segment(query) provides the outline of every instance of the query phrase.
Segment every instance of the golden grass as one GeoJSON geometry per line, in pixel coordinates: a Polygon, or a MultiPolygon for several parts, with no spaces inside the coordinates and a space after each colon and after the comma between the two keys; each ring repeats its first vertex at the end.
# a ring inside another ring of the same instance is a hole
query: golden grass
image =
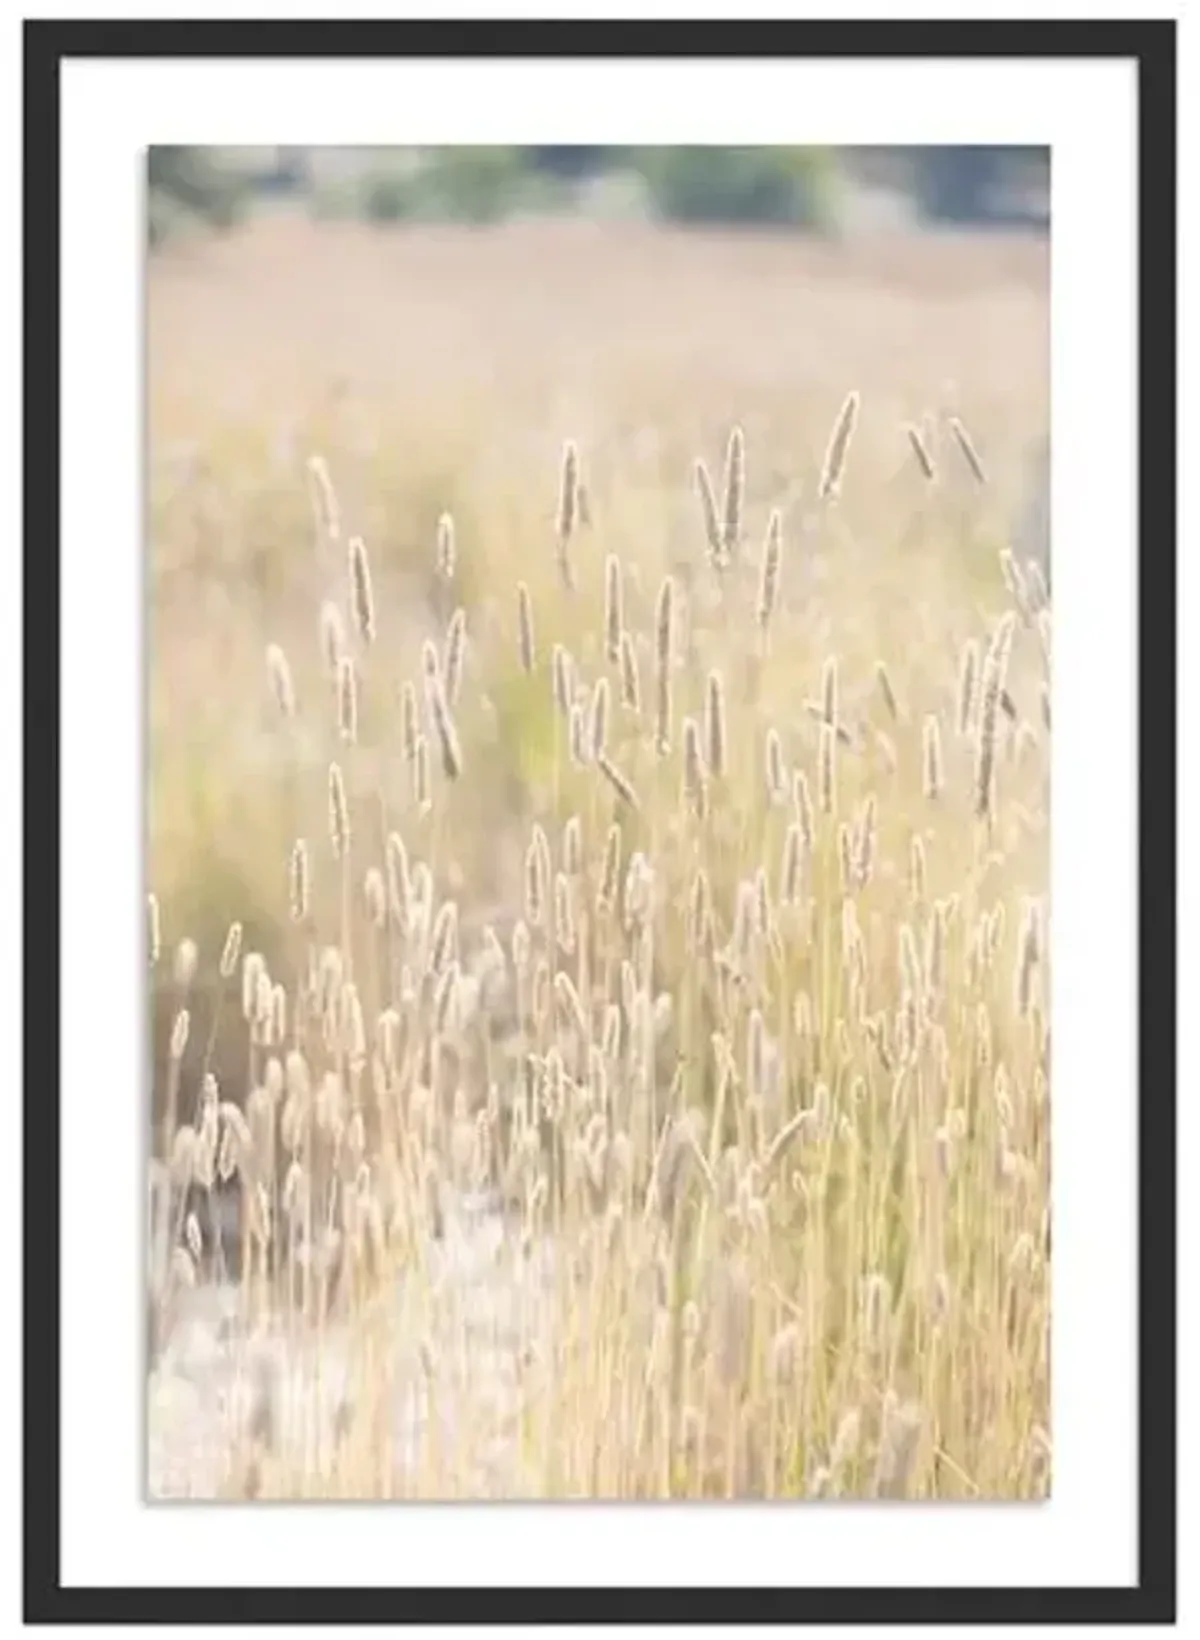
{"type": "MultiPolygon", "coordinates": [[[[1022,608],[1001,560],[1029,446],[1046,424],[1045,252],[1004,239],[832,245],[568,225],[374,234],[280,220],[155,261],[149,276],[151,837],[156,1157],[188,1191],[172,1211],[178,1244],[153,1299],[161,1344],[212,1268],[204,1208],[224,1185],[242,1205],[235,1396],[214,1468],[161,1486],[245,1496],[1038,1497],[1048,1489],[1048,610],[1022,608]],[[445,1272],[455,1202],[490,1192],[503,1202],[485,1277],[465,1302],[445,1272]],[[401,1463],[405,1395],[434,1409],[401,1463]],[[329,1416],[312,1410],[337,1373],[346,1381],[329,1416]],[[489,1294],[508,1306],[484,1344],[489,1294]]],[[[161,1363],[150,1407],[166,1442],[175,1418],[161,1363]]]]}

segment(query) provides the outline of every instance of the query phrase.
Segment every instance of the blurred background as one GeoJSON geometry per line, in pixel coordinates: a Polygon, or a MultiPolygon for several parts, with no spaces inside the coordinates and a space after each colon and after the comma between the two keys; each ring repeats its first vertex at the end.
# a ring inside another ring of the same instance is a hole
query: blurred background
{"type": "Polygon", "coordinates": [[[254,210],[298,206],[316,216],[380,222],[421,221],[493,222],[519,217],[568,213],[664,222],[781,225],[828,233],[907,223],[1047,230],[1049,222],[1049,150],[1044,147],[727,147],[712,146],[650,148],[598,146],[390,148],[234,147],[155,147],[149,154],[149,234],[154,245],[197,223],[226,227],[254,210]]]}

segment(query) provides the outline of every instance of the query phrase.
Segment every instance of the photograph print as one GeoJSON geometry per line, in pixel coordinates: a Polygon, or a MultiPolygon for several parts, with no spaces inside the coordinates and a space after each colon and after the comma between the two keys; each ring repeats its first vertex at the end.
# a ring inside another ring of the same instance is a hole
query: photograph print
{"type": "Polygon", "coordinates": [[[1051,1493],[1051,919],[1050,150],[1043,147],[156,147],[146,154],[146,1293],[146,1493],[153,1500],[1045,1500],[1051,1493]]]}

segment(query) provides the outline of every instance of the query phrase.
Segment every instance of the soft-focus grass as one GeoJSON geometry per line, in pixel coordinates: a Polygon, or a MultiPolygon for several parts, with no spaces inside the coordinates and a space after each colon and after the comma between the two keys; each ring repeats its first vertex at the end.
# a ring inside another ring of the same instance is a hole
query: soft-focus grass
{"type": "MultiPolygon", "coordinates": [[[[340,1243],[337,1292],[312,1277],[251,1284],[263,1313],[286,1286],[294,1326],[346,1315],[363,1342],[354,1410],[337,1455],[318,1471],[285,1452],[236,1452],[265,1493],[385,1495],[401,1484],[377,1459],[387,1422],[387,1273],[420,1267],[430,1179],[500,1184],[517,1209],[513,1241],[555,1231],[550,1358],[523,1364],[536,1383],[514,1432],[529,1490],[552,1496],[787,1494],[1032,1497],[1048,1487],[1047,974],[1038,964],[1033,1008],[1020,1012],[1014,989],[1025,900],[1046,895],[1048,748],[1038,697],[1045,670],[1037,625],[1018,623],[1007,682],[1019,722],[1002,717],[993,823],[974,814],[974,746],[955,735],[958,658],[968,638],[985,647],[1012,601],[998,568],[1029,448],[1046,424],[1045,250],[1000,239],[823,246],[797,239],[561,226],[371,232],[279,221],[157,259],[149,278],[150,883],[160,902],[165,950],[154,979],[158,1105],[169,1077],[165,1036],[181,1002],[194,1018],[180,1079],[179,1120],[199,1123],[206,1062],[234,1104],[301,1051],[316,1098],[290,1065],[285,1132],[243,1158],[239,1177],[281,1181],[293,1157],[340,1243]],[[423,928],[371,927],[362,885],[393,829],[458,913],[459,1006],[437,1046],[423,928]],[[434,770],[430,809],[418,811],[400,742],[400,691],[461,604],[469,637],[456,721],[465,763],[457,782],[434,770]],[[368,543],[378,624],[373,644],[353,643],[360,684],[358,745],[342,747],[318,638],[321,601],[347,603],[346,538],[368,543]],[[510,963],[533,826],[544,828],[556,870],[569,816],[583,831],[573,950],[535,926],[526,975],[510,963]],[[833,658],[850,746],[838,748],[835,813],[819,815],[798,905],[778,903],[794,770],[817,796],[822,668],[833,658]],[[611,677],[609,755],[639,795],[635,814],[592,767],[573,767],[549,681],[552,644],[571,652],[581,688],[611,677]],[[289,995],[287,1039],[248,1045],[236,976],[209,1049],[218,956],[231,921],[289,995]],[[718,484],[732,426],[746,433],[743,561],[719,578],[708,568],[691,464],[702,456],[718,484]],[[702,712],[711,669],[727,690],[729,765],[699,821],[682,802],[681,722],[702,712]],[[594,913],[603,843],[612,820],[655,875],[648,933],[594,913]],[[604,561],[617,555],[641,679],[641,716],[625,708],[603,645],[604,561]],[[670,755],[652,747],[654,603],[666,574],[678,588],[670,755]],[[563,439],[578,441],[591,518],[571,542],[575,590],[561,586],[553,540],[563,439]],[[814,505],[828,432],[850,387],[863,401],[837,506],[814,505]],[[331,998],[325,1019],[303,992],[315,952],[335,945],[365,1016],[366,1053],[355,1052],[354,1000],[331,998]],[[770,508],[783,510],[782,589],[764,647],[755,620],[759,556],[770,508]],[[838,826],[857,827],[872,797],[878,835],[869,882],[843,884],[838,826]],[[939,902],[947,931],[943,981],[906,987],[902,928],[922,955],[939,902]],[[348,863],[332,858],[327,814],[329,761],[344,769],[354,836],[348,863]],[[764,870],[770,925],[730,958],[737,895],[764,870]],[[300,837],[312,858],[312,927],[288,921],[288,857],[300,837]],[[342,519],[338,541],[316,526],[308,458],[327,462],[342,519]],[[299,712],[280,724],[263,655],[274,641],[289,657],[299,712]],[[984,454],[989,483],[976,486],[939,417],[958,410],[984,454]],[[538,665],[527,678],[516,644],[516,581],[533,596],[538,665]],[[172,946],[185,935],[199,942],[200,972],[186,998],[169,981],[172,946]],[[790,796],[768,802],[763,743],[771,726],[781,736],[790,796]],[[701,868],[711,887],[715,932],[696,948],[688,902],[701,868]],[[940,724],[945,788],[923,793],[922,724],[940,724]],[[583,1034],[547,988],[559,970],[585,990],[583,1034]],[[939,476],[926,484],[906,445],[905,422],[927,428],[939,476]],[[433,541],[443,511],[456,525],[455,576],[437,576],[433,541]],[[390,1006],[401,1014],[401,1047],[385,1068],[374,1022],[390,1006]],[[785,1155],[763,1165],[773,1140],[801,1110],[811,1111],[785,1155]],[[608,1004],[622,1005],[618,1052],[600,1048],[608,1004]],[[850,916],[862,935],[861,979],[842,955],[850,916]],[[900,704],[894,721],[876,677],[882,663],[900,704]],[[483,984],[492,928],[506,957],[483,984]],[[749,1047],[762,1025],[766,1080],[749,1047]]],[[[427,1452],[410,1493],[470,1492],[473,1430],[456,1453],[427,1452]]]]}

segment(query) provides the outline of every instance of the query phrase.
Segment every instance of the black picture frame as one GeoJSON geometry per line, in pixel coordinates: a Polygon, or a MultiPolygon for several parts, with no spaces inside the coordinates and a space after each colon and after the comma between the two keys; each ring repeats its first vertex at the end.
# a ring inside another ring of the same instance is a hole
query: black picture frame
{"type": "Polygon", "coordinates": [[[24,1616],[26,1622],[1173,1622],[1176,1604],[1176,24],[1164,21],[27,21],[24,27],[24,1616]],[[1139,599],[1139,1312],[1138,1581],[1134,1588],[84,1588],[63,1586],[60,1564],[59,951],[60,67],[66,58],[124,56],[1093,57],[1129,58],[1137,64],[1139,599]]]}

